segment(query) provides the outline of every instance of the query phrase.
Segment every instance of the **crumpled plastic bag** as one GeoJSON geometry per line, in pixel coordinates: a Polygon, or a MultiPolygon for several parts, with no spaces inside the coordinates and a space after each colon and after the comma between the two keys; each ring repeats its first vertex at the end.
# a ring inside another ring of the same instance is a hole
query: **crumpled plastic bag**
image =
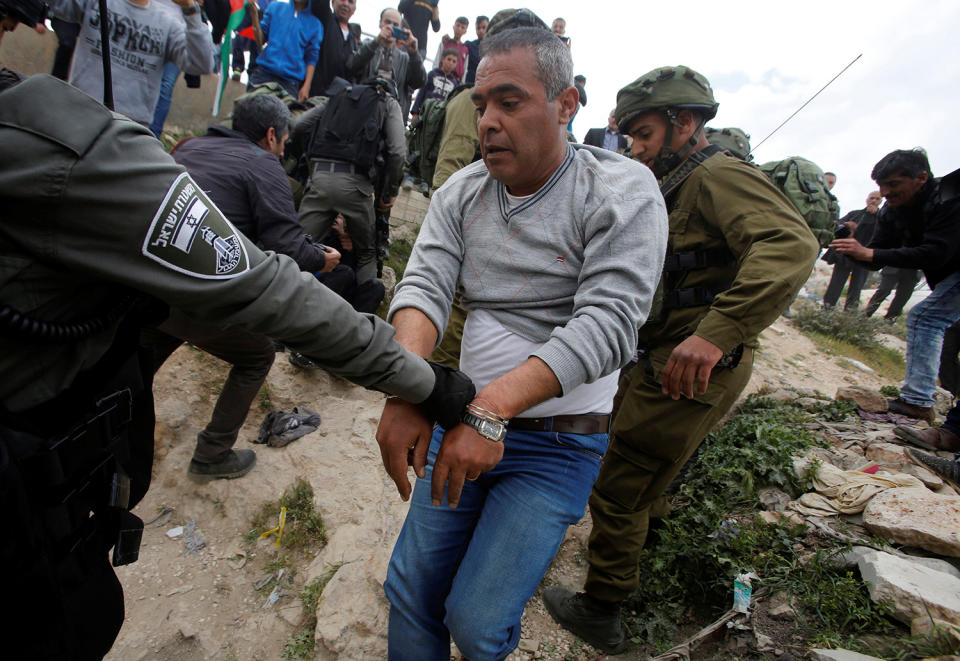
{"type": "MultiPolygon", "coordinates": [[[[913,488],[924,487],[923,483],[916,477],[902,473],[883,473],[871,474],[858,471],[845,471],[831,464],[824,462],[818,468],[814,481],[815,492],[808,492],[789,504],[788,508],[809,516],[834,516],[840,514],[854,514],[862,511],[873,496],[887,489],[904,487],[913,488]]],[[[809,457],[799,457],[794,459],[794,469],[799,476],[806,472],[810,461],[809,457]]]]}
{"type": "Polygon", "coordinates": [[[321,423],[321,416],[305,407],[295,407],[292,412],[280,411],[272,411],[268,413],[261,424],[257,438],[254,442],[260,444],[266,444],[272,447],[283,447],[305,435],[316,430],[321,423]]]}

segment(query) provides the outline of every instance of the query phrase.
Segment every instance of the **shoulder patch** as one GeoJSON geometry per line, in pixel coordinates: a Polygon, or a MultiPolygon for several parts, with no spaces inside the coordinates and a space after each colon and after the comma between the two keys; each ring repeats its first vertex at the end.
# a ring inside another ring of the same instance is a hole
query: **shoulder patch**
{"type": "Polygon", "coordinates": [[[171,185],[151,224],[142,246],[143,255],[175,271],[203,279],[228,279],[248,271],[250,267],[245,245],[241,235],[187,173],[183,173],[171,185]]]}

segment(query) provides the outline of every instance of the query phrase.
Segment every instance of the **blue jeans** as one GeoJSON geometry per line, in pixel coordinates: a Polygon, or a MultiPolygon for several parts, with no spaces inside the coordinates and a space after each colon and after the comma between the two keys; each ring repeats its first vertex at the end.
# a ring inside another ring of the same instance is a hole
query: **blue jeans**
{"type": "Polygon", "coordinates": [[[155,109],[154,116],[149,128],[158,139],[161,136],[162,130],[171,105],[173,92],[176,82],[180,75],[180,71],[176,65],[168,61],[164,67],[160,89],[160,94],[155,109]]]}
{"type": "Polygon", "coordinates": [[[608,443],[608,434],[580,435],[509,430],[503,458],[494,469],[465,484],[457,509],[448,508],[446,497],[440,507],[431,506],[430,479],[444,430],[437,428],[432,439],[425,478],[417,480],[407,517],[392,555],[384,588],[391,605],[388,640],[390,661],[449,661],[451,636],[460,651],[472,661],[502,660],[518,645],[523,608],[534,593],[563,540],[567,527],[581,519],[608,443]]]}
{"type": "Polygon", "coordinates": [[[937,382],[937,377],[945,330],[960,319],[960,271],[940,281],[929,296],[910,310],[907,321],[907,341],[906,374],[900,397],[908,403],[917,406],[927,407],[933,405],[937,382]]]}
{"type": "Polygon", "coordinates": [[[252,91],[255,86],[261,84],[271,82],[276,82],[290,95],[297,99],[301,82],[276,76],[265,71],[261,67],[257,67],[250,71],[248,69],[248,80],[247,91],[252,91]]]}

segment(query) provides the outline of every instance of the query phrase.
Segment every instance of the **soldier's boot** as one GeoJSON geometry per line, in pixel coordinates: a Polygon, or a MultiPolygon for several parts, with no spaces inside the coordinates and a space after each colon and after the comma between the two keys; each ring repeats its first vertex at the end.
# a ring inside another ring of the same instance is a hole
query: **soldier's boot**
{"type": "Polygon", "coordinates": [[[253,450],[243,449],[239,450],[231,450],[225,459],[214,463],[203,463],[192,459],[189,466],[188,472],[191,477],[202,479],[229,479],[238,478],[248,473],[256,463],[256,455],[253,450]]]}
{"type": "Polygon", "coordinates": [[[627,649],[628,645],[620,617],[620,605],[616,602],[605,602],[594,598],[584,593],[574,593],[560,586],[551,586],[544,591],[543,600],[547,610],[556,622],[594,647],[608,654],[614,655],[624,653],[627,649]]]}

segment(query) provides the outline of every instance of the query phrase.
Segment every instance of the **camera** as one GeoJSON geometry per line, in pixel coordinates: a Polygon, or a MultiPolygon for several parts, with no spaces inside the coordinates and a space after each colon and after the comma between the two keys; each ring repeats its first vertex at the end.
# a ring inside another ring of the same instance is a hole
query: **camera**
{"type": "Polygon", "coordinates": [[[845,225],[839,225],[834,231],[834,238],[839,239],[849,238],[852,233],[851,229],[845,225]]]}
{"type": "Polygon", "coordinates": [[[399,40],[403,40],[407,39],[407,31],[400,27],[394,26],[392,29],[392,34],[394,39],[399,40]]]}

